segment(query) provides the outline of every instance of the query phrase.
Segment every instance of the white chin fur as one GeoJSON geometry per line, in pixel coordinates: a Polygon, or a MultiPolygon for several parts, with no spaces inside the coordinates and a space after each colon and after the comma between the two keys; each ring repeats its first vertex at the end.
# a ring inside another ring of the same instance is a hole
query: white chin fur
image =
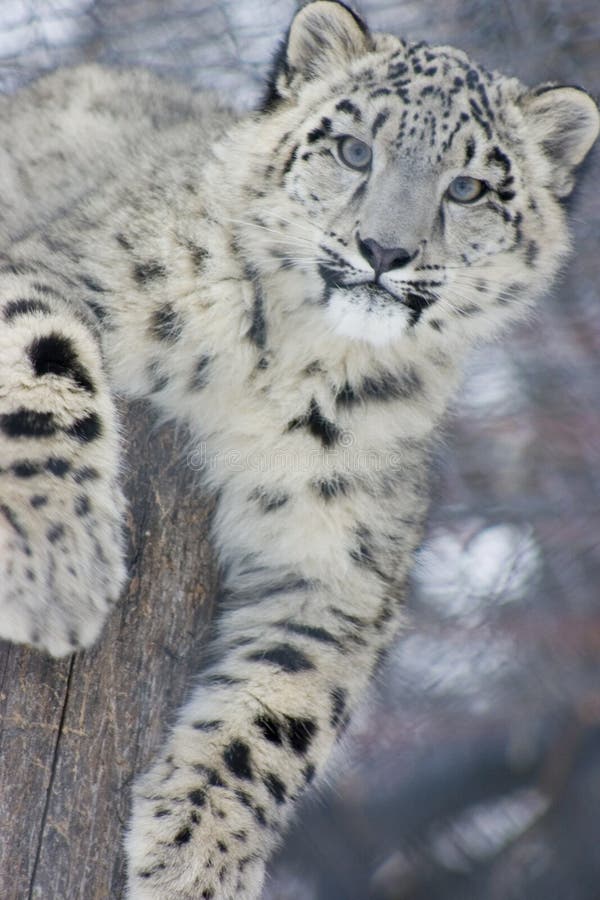
{"type": "Polygon", "coordinates": [[[370,304],[350,296],[347,290],[343,291],[333,290],[330,296],[327,308],[328,321],[337,335],[354,340],[361,340],[376,346],[381,346],[399,339],[406,333],[409,321],[410,311],[401,305],[392,303],[370,304]]]}

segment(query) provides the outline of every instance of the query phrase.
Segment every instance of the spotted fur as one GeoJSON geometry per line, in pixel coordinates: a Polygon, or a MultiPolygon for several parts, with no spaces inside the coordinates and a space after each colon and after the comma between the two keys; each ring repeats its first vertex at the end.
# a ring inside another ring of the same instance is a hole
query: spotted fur
{"type": "Polygon", "coordinates": [[[131,899],[259,898],[266,863],[307,785],[317,779],[399,624],[405,578],[427,506],[427,449],[459,376],[460,362],[470,344],[521,318],[548,287],[570,248],[561,201],[598,132],[598,110],[583,90],[547,85],[533,90],[472,63],[462,51],[375,34],[342,3],[318,0],[299,11],[275,64],[262,109],[239,120],[215,101],[139,72],[117,73],[92,66],[57,73],[0,104],[3,195],[0,264],[0,634],[59,656],[94,642],[123,582],[118,426],[112,391],[151,397],[165,413],[182,419],[207,449],[206,479],[220,496],[213,533],[223,568],[222,610],[213,658],[153,766],[136,784],[127,842],[131,899]],[[448,191],[459,175],[477,190],[472,202],[457,202],[448,191]],[[133,161],[130,146],[146,148],[133,161]]]}

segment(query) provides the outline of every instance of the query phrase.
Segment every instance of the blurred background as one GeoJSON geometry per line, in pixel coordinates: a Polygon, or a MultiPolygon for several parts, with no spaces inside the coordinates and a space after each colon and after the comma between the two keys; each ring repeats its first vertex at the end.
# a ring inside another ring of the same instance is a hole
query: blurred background
{"type": "MultiPolygon", "coordinates": [[[[277,900],[600,900],[600,194],[600,154],[596,151],[571,206],[575,255],[557,289],[540,306],[537,316],[502,342],[473,354],[434,471],[434,496],[427,535],[412,581],[409,627],[395,645],[375,687],[331,765],[328,788],[307,804],[272,868],[266,898],[277,900]]],[[[178,500],[191,482],[170,432],[155,429],[141,406],[127,411],[130,491],[135,514],[131,520],[133,581],[119,621],[109,625],[104,647],[85,653],[81,661],[42,663],[30,650],[0,647],[0,755],[24,754],[26,776],[4,776],[11,849],[0,872],[3,898],[120,898],[124,871],[117,843],[132,773],[145,765],[197,666],[214,596],[214,574],[204,541],[211,504],[198,488],[182,514],[187,540],[169,552],[162,543],[165,529],[177,528],[178,500]],[[110,753],[97,743],[105,708],[125,691],[93,695],[89,686],[113,665],[127,669],[126,682],[148,677],[149,698],[140,721],[112,710],[110,753]],[[154,539],[162,553],[164,610],[148,609],[151,587],[144,588],[144,547],[154,539]],[[90,808],[111,822],[91,839],[84,858],[73,852],[77,835],[90,826],[90,808]],[[149,642],[169,667],[154,692],[143,659],[149,642]],[[54,729],[47,745],[31,731],[34,706],[49,685],[59,699],[38,708],[39,728],[54,729]],[[173,631],[140,638],[139,660],[134,664],[136,637],[147,620],[164,615],[173,631]],[[12,798],[17,793],[37,819],[29,835],[20,829],[12,798]],[[138,486],[159,502],[162,518],[153,519],[138,495],[138,486]],[[72,777],[81,788],[83,801],[67,801],[72,777]],[[138,462],[150,441],[159,463],[138,462]],[[76,684],[88,684],[86,698],[78,700],[76,684]],[[34,777],[35,747],[44,774],[34,777]],[[180,570],[190,586],[174,589],[180,570]],[[184,641],[177,618],[185,607],[184,641]],[[81,772],[97,768],[87,783],[81,772]]],[[[272,53],[299,3],[283,0],[4,0],[0,4],[0,90],[10,92],[42,71],[86,60],[146,66],[198,86],[221,89],[239,109],[255,103],[272,53]]],[[[600,6],[596,0],[446,0],[365,0],[355,5],[373,28],[463,48],[480,62],[533,84],[549,80],[583,85],[597,97],[600,89],[600,6]]]]}

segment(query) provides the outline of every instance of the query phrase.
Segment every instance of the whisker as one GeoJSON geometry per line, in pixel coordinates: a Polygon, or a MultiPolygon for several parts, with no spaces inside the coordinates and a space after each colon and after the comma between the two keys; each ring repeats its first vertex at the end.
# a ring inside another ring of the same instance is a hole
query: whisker
{"type": "Polygon", "coordinates": [[[467,265],[463,264],[454,266],[446,265],[443,266],[443,270],[452,271],[460,271],[467,272],[475,270],[479,271],[482,270],[486,270],[489,268],[489,264],[467,265]]]}
{"type": "MultiPolygon", "coordinates": [[[[289,247],[290,249],[294,249],[294,245],[291,241],[283,239],[275,238],[269,238],[269,245],[280,244],[289,247]]],[[[300,250],[305,249],[304,244],[298,244],[298,249],[300,250]]],[[[306,250],[310,249],[315,250],[314,245],[308,247],[307,245],[306,250]]]]}
{"type": "MultiPolygon", "coordinates": [[[[301,221],[294,221],[269,209],[261,212],[261,216],[263,215],[277,220],[283,223],[291,226],[298,231],[303,232],[310,240],[315,240],[318,230],[313,227],[301,221]]],[[[241,224],[252,224],[260,227],[257,223],[246,220],[235,220],[233,219],[229,221],[237,222],[241,224]]]]}
{"type": "Polygon", "coordinates": [[[278,213],[268,209],[267,215],[271,216],[286,224],[293,226],[295,228],[305,229],[307,234],[314,235],[317,230],[311,226],[307,225],[304,223],[292,220],[278,213]]]}
{"type": "MultiPolygon", "coordinates": [[[[458,286],[463,285],[467,288],[477,288],[479,281],[479,279],[475,277],[463,276],[461,275],[454,279],[454,284],[458,286]]],[[[487,285],[505,290],[509,286],[505,280],[497,279],[486,279],[487,285]]]]}
{"type": "Polygon", "coordinates": [[[275,258],[283,261],[294,262],[310,262],[316,264],[323,262],[319,257],[306,257],[298,256],[294,257],[290,256],[279,256],[275,258]]]}
{"type": "Polygon", "coordinates": [[[309,265],[314,266],[318,265],[320,261],[317,259],[303,258],[277,257],[275,261],[278,263],[290,263],[299,268],[303,267],[307,267],[309,265]]]}
{"type": "Polygon", "coordinates": [[[247,227],[258,229],[278,236],[282,242],[290,243],[294,241],[300,244],[305,244],[314,248],[314,241],[310,241],[309,239],[297,235],[293,235],[286,241],[281,236],[281,232],[277,230],[255,222],[243,220],[230,219],[229,221],[234,224],[238,224],[247,227]]]}
{"type": "Polygon", "coordinates": [[[318,258],[304,257],[295,257],[280,256],[276,257],[265,257],[257,261],[259,268],[266,270],[271,270],[274,268],[278,268],[285,263],[290,263],[300,269],[313,268],[321,262],[318,258]]]}

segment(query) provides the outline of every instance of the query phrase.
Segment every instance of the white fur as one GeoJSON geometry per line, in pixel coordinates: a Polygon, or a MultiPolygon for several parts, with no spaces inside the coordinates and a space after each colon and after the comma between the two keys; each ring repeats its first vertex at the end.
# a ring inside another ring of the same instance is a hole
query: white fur
{"type": "Polygon", "coordinates": [[[397,341],[406,333],[409,322],[409,312],[390,298],[386,303],[369,309],[368,300],[361,301],[359,288],[353,292],[359,296],[348,303],[347,291],[333,291],[327,309],[327,317],[335,333],[340,336],[355,341],[363,341],[377,348],[397,341]]]}

